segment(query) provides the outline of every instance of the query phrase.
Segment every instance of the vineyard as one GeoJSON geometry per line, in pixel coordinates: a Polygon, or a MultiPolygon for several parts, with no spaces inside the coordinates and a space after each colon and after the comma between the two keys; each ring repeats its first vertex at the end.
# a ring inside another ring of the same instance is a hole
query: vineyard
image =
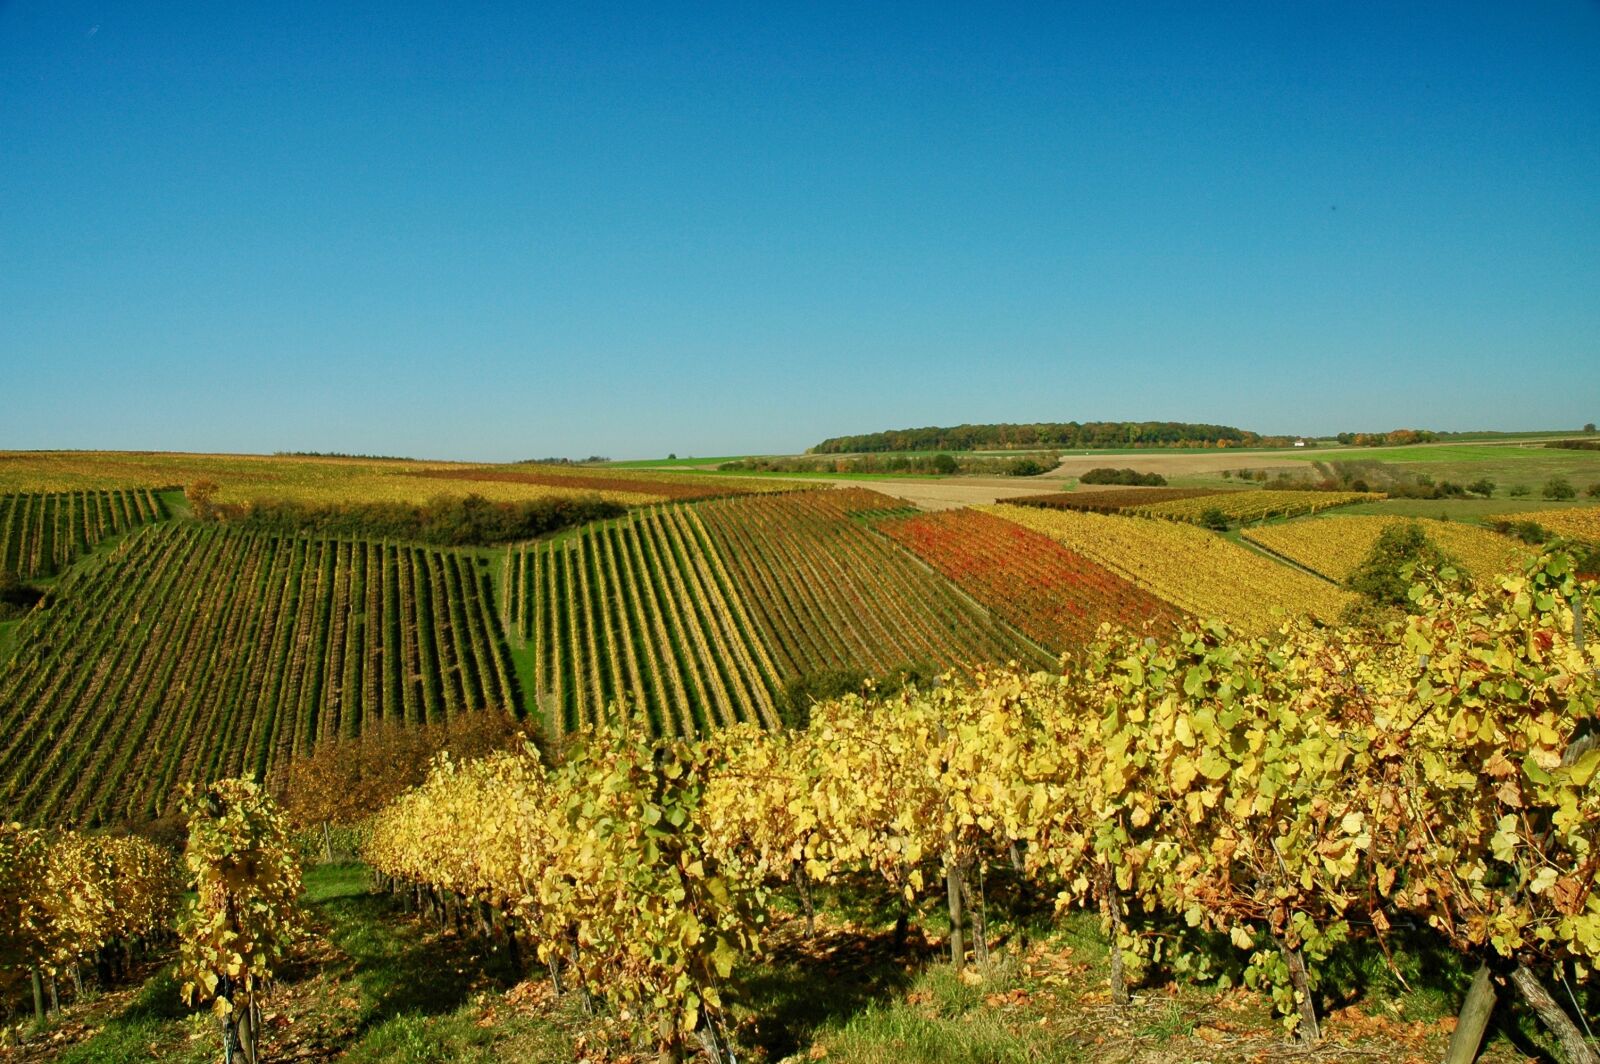
{"type": "Polygon", "coordinates": [[[1037,643],[1058,652],[1072,649],[1088,641],[1103,622],[1138,630],[1148,623],[1169,632],[1183,614],[1167,603],[1046,536],[993,516],[970,510],[958,510],[885,521],[879,527],[1037,643]]]}
{"type": "Polygon", "coordinates": [[[647,722],[654,733],[693,735],[711,726],[749,719],[775,725],[774,697],[781,679],[718,555],[706,547],[706,535],[694,509],[657,506],[620,520],[593,525],[572,536],[509,552],[506,609],[518,638],[535,649],[536,701],[547,719],[563,730],[605,722],[615,708],[647,722]]]}
{"type": "Polygon", "coordinates": [[[1515,520],[1532,522],[1555,534],[1584,542],[1600,544],[1600,507],[1585,507],[1527,512],[1515,515],[1515,520]]]}
{"type": "Polygon", "coordinates": [[[1050,661],[1018,640],[1013,632],[872,527],[874,519],[907,513],[903,504],[875,491],[851,489],[710,502],[700,508],[703,523],[733,582],[750,605],[757,628],[784,676],[838,670],[883,675],[912,664],[942,668],[961,663],[1017,659],[1045,665],[1050,661]]]}
{"type": "Polygon", "coordinates": [[[1128,488],[1105,490],[1083,490],[1037,495],[1012,500],[1013,504],[1050,509],[1077,510],[1090,512],[1113,513],[1140,507],[1221,494],[1216,488],[1128,488]]]}
{"type": "Polygon", "coordinates": [[[654,734],[689,735],[742,720],[776,724],[776,702],[789,680],[828,670],[882,675],[907,666],[942,668],[969,661],[1003,659],[1029,653],[1015,635],[869,527],[870,517],[897,510],[894,500],[866,491],[826,491],[721,500],[696,506],[655,507],[560,538],[513,550],[507,556],[505,620],[516,641],[533,648],[538,706],[562,730],[608,721],[614,704],[647,723],[654,734]]]}
{"type": "Polygon", "coordinates": [[[1339,491],[1307,491],[1263,489],[1257,490],[1225,492],[1127,508],[1126,512],[1154,518],[1198,523],[1210,512],[1220,513],[1229,522],[1236,523],[1315,514],[1337,507],[1382,499],[1384,495],[1367,492],[1339,491]]]}
{"type": "MultiPolygon", "coordinates": [[[[1110,1000],[1127,1008],[1132,988],[1170,970],[1203,974],[1232,954],[1248,988],[1269,1000],[1285,1031],[1307,1047],[1323,1038],[1318,986],[1358,942],[1386,952],[1402,926],[1429,928],[1435,954],[1487,973],[1492,962],[1574,1062],[1595,1059],[1581,1031],[1546,987],[1573,970],[1581,983],[1600,959],[1600,898],[1595,889],[1595,847],[1600,844],[1600,751],[1586,735],[1600,704],[1600,647],[1581,634],[1600,623],[1600,601],[1571,575],[1571,557],[1550,556],[1491,587],[1466,592],[1419,583],[1416,614],[1377,631],[1290,624],[1264,638],[1243,637],[1212,623],[1160,640],[1122,633],[1095,642],[1063,677],[996,670],[896,699],[848,698],[818,706],[805,731],[728,728],[707,744],[651,744],[635,732],[600,729],[553,770],[529,752],[441,766],[377,817],[366,856],[394,890],[486,905],[532,940],[554,979],[634,1016],[671,1053],[697,1040],[715,1061],[728,1038],[727,993],[741,955],[759,958],[773,890],[791,885],[809,913],[810,884],[869,879],[908,902],[945,908],[952,966],[987,965],[994,940],[981,884],[1007,866],[1056,897],[1058,909],[1099,911],[1110,943],[1110,1000]]],[[[1465,997],[1460,1061],[1473,1059],[1495,1002],[1485,975],[1465,997]]]]}
{"type": "MultiPolygon", "coordinates": [[[[1245,530],[1244,538],[1336,582],[1341,582],[1366,559],[1383,530],[1407,523],[1406,519],[1382,516],[1334,515],[1315,519],[1276,524],[1245,530]]],[[[1474,578],[1489,579],[1518,567],[1529,555],[1529,548],[1514,540],[1479,527],[1452,522],[1422,519],[1416,522],[1435,545],[1474,578]]]]}
{"type": "Polygon", "coordinates": [[[266,499],[321,505],[374,503],[423,504],[438,496],[479,495],[499,503],[556,497],[599,496],[629,505],[756,492],[781,491],[793,487],[781,481],[608,469],[602,466],[545,464],[495,465],[374,458],[296,455],[269,456],[104,452],[0,452],[0,494],[30,492],[58,493],[142,487],[155,489],[204,481],[217,485],[215,501],[220,504],[249,504],[266,499]]]}
{"type": "Polygon", "coordinates": [[[1275,627],[1286,616],[1305,614],[1332,623],[1355,597],[1328,582],[1279,563],[1203,529],[1182,522],[1000,505],[981,509],[1041,533],[1122,576],[1178,608],[1196,616],[1221,618],[1246,630],[1260,632],[1275,627]]]}
{"type": "Polygon", "coordinates": [[[1479,579],[1462,587],[1420,573],[1410,617],[1338,626],[1354,596],[1334,584],[1398,518],[1327,515],[1246,530],[1245,536],[1293,565],[1184,521],[1011,505],[923,514],[872,490],[771,492],[652,504],[500,551],[266,533],[189,520],[146,521],[72,565],[16,630],[14,655],[0,670],[0,979],[8,1010],[65,993],[84,1008],[148,940],[177,956],[164,991],[211,1008],[235,1058],[296,1059],[273,980],[331,947],[306,942],[299,861],[287,818],[362,841],[361,889],[387,894],[388,914],[415,910],[459,940],[474,938],[525,981],[547,977],[551,1002],[579,994],[582,1032],[726,1062],[772,1020],[762,981],[802,934],[832,956],[868,948],[861,910],[890,914],[896,973],[945,951],[958,983],[1003,978],[1014,935],[1027,919],[1103,932],[1108,956],[1083,992],[1118,1023],[1141,986],[1230,979],[1275,1030],[1311,1044],[1334,1019],[1320,987],[1362,957],[1417,947],[1465,972],[1486,961],[1560,1042],[1575,1036],[1544,986],[1578,976],[1577,1003],[1600,950],[1594,855],[1600,818],[1600,754],[1585,737],[1600,691],[1597,600],[1559,552],[1504,577],[1532,548],[1477,527],[1422,520],[1429,537],[1479,579]],[[828,697],[807,705],[806,727],[783,727],[797,684],[817,676],[888,677],[900,668],[920,677],[893,694],[828,697]],[[159,828],[184,794],[187,899],[167,851],[139,840],[2,823],[159,828]],[[515,723],[474,710],[538,711],[537,751],[515,723]]]}
{"type": "Polygon", "coordinates": [[[31,968],[37,1009],[43,1011],[42,992],[47,980],[55,998],[56,980],[68,977],[81,985],[83,966],[122,963],[141,940],[158,937],[169,931],[178,895],[178,874],[170,852],[142,838],[42,831],[0,822],[0,974],[0,995],[19,996],[21,977],[31,968]]]}
{"type": "Polygon", "coordinates": [[[159,496],[149,489],[123,489],[53,493],[32,493],[0,496],[0,569],[26,579],[55,575],[105,538],[167,516],[159,496]]]}
{"type": "Polygon", "coordinates": [[[324,735],[357,735],[369,718],[435,722],[473,708],[517,706],[516,684],[493,611],[489,574],[472,555],[385,544],[308,540],[229,532],[192,524],[159,524],[137,532],[106,557],[74,570],[20,628],[13,658],[0,676],[0,803],[7,819],[88,824],[147,819],[168,809],[179,784],[244,773],[275,774],[324,735]]]}

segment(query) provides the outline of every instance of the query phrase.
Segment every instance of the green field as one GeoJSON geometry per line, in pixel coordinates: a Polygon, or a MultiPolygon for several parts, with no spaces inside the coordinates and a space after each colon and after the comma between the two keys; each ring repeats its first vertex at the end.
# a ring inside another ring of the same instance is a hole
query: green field
{"type": "Polygon", "coordinates": [[[1459,444],[1421,444],[1399,447],[1334,447],[1292,451],[1288,456],[1305,460],[1366,460],[1406,463],[1474,464],[1486,462],[1513,462],[1539,456],[1559,458],[1564,456],[1568,458],[1589,456],[1600,462],[1600,453],[1553,448],[1532,444],[1463,443],[1459,444]]]}
{"type": "Polygon", "coordinates": [[[1560,508],[1591,506],[1596,505],[1596,500],[1586,499],[1562,503],[1541,499],[1535,494],[1522,498],[1499,496],[1487,499],[1390,499],[1377,502],[1358,504],[1342,509],[1340,513],[1421,517],[1480,522],[1496,516],[1560,508]]]}

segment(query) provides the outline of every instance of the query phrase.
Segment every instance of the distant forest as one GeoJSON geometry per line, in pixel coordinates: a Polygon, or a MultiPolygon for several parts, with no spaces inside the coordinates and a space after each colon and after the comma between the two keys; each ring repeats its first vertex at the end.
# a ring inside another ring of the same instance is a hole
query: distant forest
{"type": "Polygon", "coordinates": [[[996,424],[906,429],[830,438],[810,449],[808,453],[827,454],[896,451],[966,451],[1053,448],[1068,449],[1271,446],[1291,446],[1296,437],[1268,437],[1229,426],[1170,422],[1069,422],[1063,423],[996,424]]]}

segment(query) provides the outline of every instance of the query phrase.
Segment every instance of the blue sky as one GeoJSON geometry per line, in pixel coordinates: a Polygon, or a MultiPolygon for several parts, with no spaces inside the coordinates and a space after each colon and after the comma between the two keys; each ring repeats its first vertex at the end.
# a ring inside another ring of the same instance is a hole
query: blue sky
{"type": "Polygon", "coordinates": [[[1313,433],[1416,425],[1451,429],[1568,427],[1600,418],[1600,6],[1593,2],[1505,4],[589,4],[0,3],[0,446],[352,451],[486,459],[601,453],[619,457],[793,451],[832,434],[969,421],[1174,419],[1313,433]]]}

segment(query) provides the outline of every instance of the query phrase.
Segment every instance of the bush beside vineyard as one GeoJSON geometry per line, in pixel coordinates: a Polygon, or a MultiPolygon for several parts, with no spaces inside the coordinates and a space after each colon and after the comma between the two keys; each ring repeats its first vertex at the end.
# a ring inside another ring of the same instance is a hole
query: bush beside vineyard
{"type": "Polygon", "coordinates": [[[487,546],[527,540],[591,522],[619,517],[628,511],[623,504],[597,495],[589,496],[560,496],[511,502],[494,502],[474,493],[464,497],[440,496],[420,505],[384,502],[315,505],[286,499],[260,499],[247,504],[207,505],[207,516],[238,528],[295,536],[398,540],[442,546],[487,546]]]}
{"type": "MultiPolygon", "coordinates": [[[[702,749],[601,735],[549,777],[531,755],[460,767],[448,764],[381,817],[369,856],[386,873],[498,904],[536,932],[544,958],[564,960],[591,991],[636,1006],[632,985],[679,988],[649,997],[663,1037],[693,1029],[709,978],[754,944],[760,886],[869,873],[910,900],[941,896],[949,913],[953,956],[983,958],[984,870],[1013,862],[1058,893],[1060,905],[1096,908],[1114,939],[1112,977],[1117,997],[1151,964],[1202,972],[1210,958],[1171,926],[1225,935],[1241,953],[1244,982],[1270,995],[1291,1031],[1317,1038],[1316,992],[1324,962],[1352,938],[1385,938],[1397,922],[1422,920],[1468,961],[1492,960],[1534,1004],[1545,979],[1566,966],[1587,980],[1600,956],[1600,750],[1593,747],[1600,651],[1582,632],[1600,624],[1600,596],[1558,551],[1493,586],[1467,590],[1423,578],[1412,591],[1416,615],[1378,632],[1290,623],[1269,636],[1240,635],[1215,622],[1167,640],[1109,630],[1059,674],[991,671],[888,699],[849,698],[816,707],[807,730],[773,734],[748,726],[724,730],[702,749]],[[655,904],[630,892],[646,884],[655,904]],[[651,942],[648,960],[628,951],[651,942]]],[[[1561,1010],[1539,1014],[1560,1029],[1561,1010]]]]}

